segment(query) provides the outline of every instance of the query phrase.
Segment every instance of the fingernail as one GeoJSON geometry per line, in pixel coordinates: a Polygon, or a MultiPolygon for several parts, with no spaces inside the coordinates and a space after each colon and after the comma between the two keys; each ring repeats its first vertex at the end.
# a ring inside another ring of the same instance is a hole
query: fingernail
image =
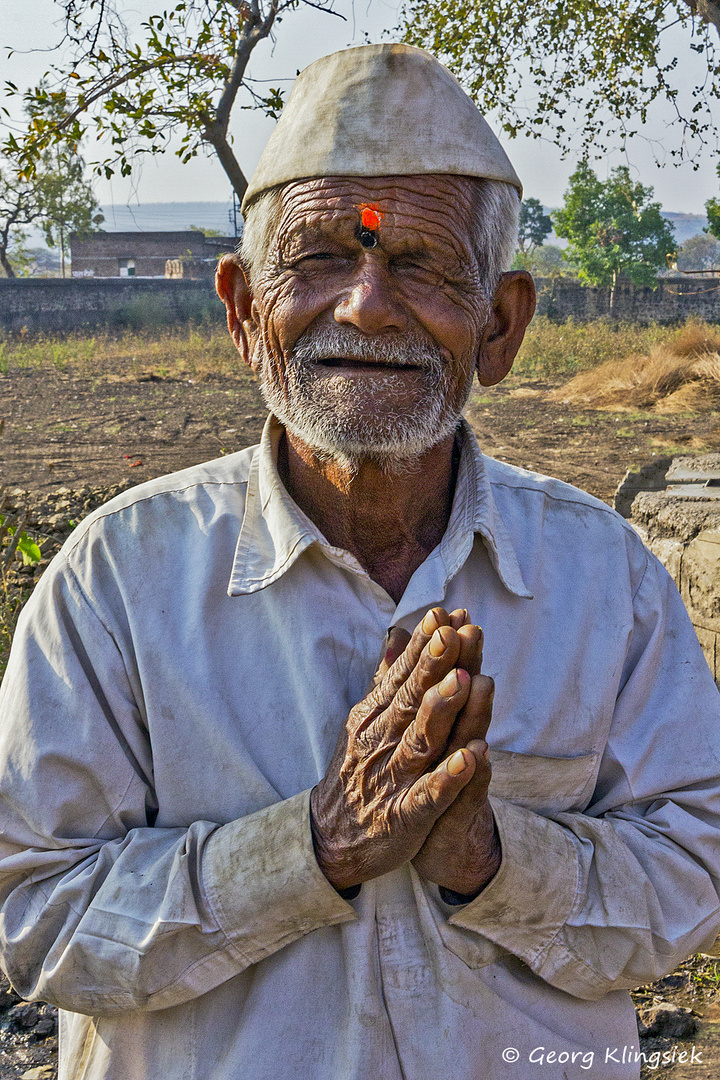
{"type": "Polygon", "coordinates": [[[427,613],[422,622],[422,628],[424,633],[428,635],[432,634],[438,628],[438,622],[433,611],[427,613]]]}
{"type": "Polygon", "coordinates": [[[450,774],[454,776],[459,775],[467,767],[463,749],[460,749],[453,754],[447,763],[447,769],[450,774]]]}
{"type": "Polygon", "coordinates": [[[439,630],[438,628],[433,634],[430,640],[428,647],[429,652],[432,657],[436,658],[442,655],[445,650],[445,645],[439,630]]]}
{"type": "Polygon", "coordinates": [[[443,679],[438,688],[438,693],[443,697],[448,698],[454,695],[459,690],[459,682],[456,670],[453,670],[443,679]]]}

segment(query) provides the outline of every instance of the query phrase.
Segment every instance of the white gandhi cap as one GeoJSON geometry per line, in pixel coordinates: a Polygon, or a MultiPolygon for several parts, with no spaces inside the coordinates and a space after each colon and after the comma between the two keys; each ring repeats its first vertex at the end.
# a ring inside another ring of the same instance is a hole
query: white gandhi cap
{"type": "Polygon", "coordinates": [[[378,176],[441,173],[506,181],[522,192],[521,182],[493,131],[453,75],[427,51],[400,43],[357,47],[337,52],[315,61],[300,73],[251,179],[243,201],[243,210],[264,190],[295,180],[327,176],[378,176]]]}

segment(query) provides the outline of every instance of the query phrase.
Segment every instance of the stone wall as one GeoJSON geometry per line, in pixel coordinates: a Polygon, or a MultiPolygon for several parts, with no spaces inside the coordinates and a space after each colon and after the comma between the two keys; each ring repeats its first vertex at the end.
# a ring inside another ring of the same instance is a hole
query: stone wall
{"type": "MultiPolygon", "coordinates": [[[[16,333],[26,327],[31,331],[64,331],[105,326],[156,326],[204,316],[223,319],[223,310],[210,281],[194,281],[184,277],[175,279],[133,277],[54,279],[0,279],[0,329],[16,333]]],[[[720,324],[720,291],[713,279],[681,278],[663,279],[656,290],[625,285],[618,286],[615,309],[616,318],[640,323],[681,321],[691,314],[720,324]]],[[[582,321],[609,315],[609,290],[585,287],[572,280],[537,279],[539,313],[560,321],[570,317],[582,321]]]]}
{"type": "Polygon", "coordinates": [[[681,595],[715,681],[720,689],[720,528],[705,530],[686,543],[671,537],[655,537],[640,526],[638,530],[649,548],[659,558],[671,575],[681,595]]]}
{"type": "MultiPolygon", "coordinates": [[[[645,324],[653,322],[668,323],[684,321],[690,315],[703,318],[711,322],[720,322],[720,279],[679,276],[659,279],[657,288],[642,287],[622,282],[617,285],[614,306],[614,317],[619,320],[645,324]]],[[[581,321],[610,316],[610,288],[584,286],[574,279],[537,278],[536,283],[538,298],[538,313],[561,322],[569,317],[581,321]]]]}
{"type": "Polygon", "coordinates": [[[615,507],[626,515],[645,543],[664,565],[677,585],[715,680],[720,688],[720,498],[705,497],[700,489],[696,495],[673,485],[673,475],[680,471],[720,474],[720,454],[710,454],[691,458],[666,459],[666,490],[657,490],[662,481],[655,462],[646,472],[630,473],[618,490],[615,507]],[[636,493],[631,506],[627,508],[627,498],[634,484],[636,493]]]}
{"type": "Polygon", "coordinates": [[[43,279],[0,279],[0,328],[8,332],[33,331],[59,332],[104,327],[126,327],[134,329],[175,324],[190,319],[211,318],[223,322],[224,309],[215,292],[211,281],[129,278],[43,279]]]}

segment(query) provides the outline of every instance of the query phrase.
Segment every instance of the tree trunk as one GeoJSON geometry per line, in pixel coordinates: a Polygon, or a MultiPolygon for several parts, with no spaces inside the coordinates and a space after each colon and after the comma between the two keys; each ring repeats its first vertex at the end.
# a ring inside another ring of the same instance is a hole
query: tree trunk
{"type": "Polygon", "coordinates": [[[212,146],[239,200],[243,198],[248,186],[248,181],[243,172],[228,141],[226,134],[221,130],[219,125],[207,124],[203,134],[204,140],[212,146]]]}
{"type": "Polygon", "coordinates": [[[617,271],[613,269],[613,275],[611,288],[610,293],[610,311],[609,309],[610,318],[614,318],[615,298],[617,279],[617,271]]]}
{"type": "Polygon", "coordinates": [[[720,37],[720,2],[717,0],[683,0],[694,14],[698,15],[707,22],[715,26],[720,37]]]}
{"type": "Polygon", "coordinates": [[[10,263],[7,257],[7,252],[5,247],[0,247],[0,262],[8,278],[15,278],[16,276],[15,272],[10,263]]]}

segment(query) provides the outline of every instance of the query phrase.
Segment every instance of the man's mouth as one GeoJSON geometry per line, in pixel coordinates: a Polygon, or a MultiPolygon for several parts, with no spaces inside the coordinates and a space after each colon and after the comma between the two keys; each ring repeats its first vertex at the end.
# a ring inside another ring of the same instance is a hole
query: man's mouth
{"type": "Polygon", "coordinates": [[[316,364],[325,367],[336,369],[367,369],[382,372],[390,370],[394,371],[419,370],[420,366],[416,364],[366,360],[348,357],[330,357],[316,360],[316,364]]]}

